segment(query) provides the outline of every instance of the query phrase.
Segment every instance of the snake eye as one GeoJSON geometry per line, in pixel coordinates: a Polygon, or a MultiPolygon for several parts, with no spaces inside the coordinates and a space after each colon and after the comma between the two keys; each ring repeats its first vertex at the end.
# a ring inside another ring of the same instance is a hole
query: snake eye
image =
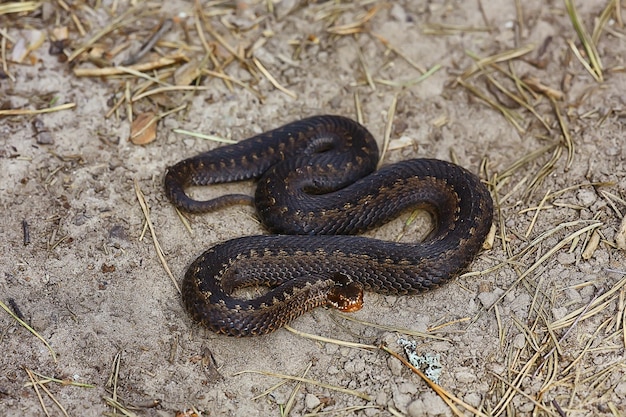
{"type": "Polygon", "coordinates": [[[363,305],[363,289],[361,285],[342,273],[336,273],[333,277],[336,283],[335,286],[330,289],[326,297],[327,301],[327,305],[335,308],[343,312],[354,312],[360,310],[363,305]]]}

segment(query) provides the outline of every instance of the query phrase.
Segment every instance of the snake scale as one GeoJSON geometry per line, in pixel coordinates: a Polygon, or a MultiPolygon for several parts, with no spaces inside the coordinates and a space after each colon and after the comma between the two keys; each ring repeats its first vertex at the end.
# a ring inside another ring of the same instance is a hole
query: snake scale
{"type": "Polygon", "coordinates": [[[187,212],[198,213],[214,210],[237,203],[254,203],[261,223],[274,235],[245,236],[220,243],[201,254],[188,268],[182,283],[183,303],[193,318],[215,332],[233,336],[261,335],[274,331],[309,310],[322,305],[331,305],[346,311],[359,309],[362,290],[391,294],[413,294],[436,287],[462,272],[478,253],[492,224],[493,203],[489,192],[477,176],[456,164],[434,159],[412,159],[385,166],[376,171],[379,155],[375,139],[362,125],[348,118],[337,116],[316,116],[293,122],[231,145],[221,147],[182,161],[168,169],[164,181],[166,195],[175,206],[187,212]],[[433,215],[436,228],[423,243],[397,243],[353,235],[381,225],[404,212],[416,208],[425,209],[433,215]],[[213,184],[256,178],[257,187],[253,202],[251,196],[231,194],[206,201],[193,200],[184,192],[188,186],[213,184]],[[256,298],[241,298],[237,292],[246,287],[265,287],[269,290],[256,298]]]}

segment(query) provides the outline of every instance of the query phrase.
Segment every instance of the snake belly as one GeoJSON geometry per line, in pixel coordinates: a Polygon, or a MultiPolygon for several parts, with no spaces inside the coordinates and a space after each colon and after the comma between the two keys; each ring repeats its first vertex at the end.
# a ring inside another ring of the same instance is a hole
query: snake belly
{"type": "Polygon", "coordinates": [[[378,148],[372,135],[356,121],[339,116],[316,116],[291,123],[232,145],[225,146],[182,161],[167,170],[164,190],[172,203],[180,209],[195,213],[215,210],[235,203],[254,202],[260,220],[273,235],[245,236],[217,244],[198,257],[189,267],[182,282],[183,303],[192,317],[216,333],[234,336],[249,336],[270,333],[313,308],[329,304],[328,295],[347,279],[368,291],[401,295],[418,293],[438,286],[461,273],[479,252],[492,223],[493,203],[489,192],[477,176],[457,165],[436,159],[412,159],[385,166],[375,172],[378,161],[378,148]],[[417,208],[425,209],[433,215],[435,228],[424,242],[403,244],[353,235],[379,226],[408,210],[417,208]],[[186,194],[186,187],[234,181],[253,178],[258,181],[254,200],[245,195],[227,195],[206,201],[196,201],[186,194]],[[258,286],[270,289],[255,299],[236,296],[239,289],[258,286]]]}

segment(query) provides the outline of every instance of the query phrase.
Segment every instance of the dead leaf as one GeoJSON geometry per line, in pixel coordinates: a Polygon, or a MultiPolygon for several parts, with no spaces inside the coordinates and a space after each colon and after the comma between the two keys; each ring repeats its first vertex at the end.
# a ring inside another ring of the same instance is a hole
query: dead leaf
{"type": "Polygon", "coordinates": [[[129,139],[133,144],[140,145],[144,145],[153,141],[156,137],[156,130],[158,119],[157,115],[153,112],[146,112],[138,115],[132,124],[130,137],[129,139]]]}

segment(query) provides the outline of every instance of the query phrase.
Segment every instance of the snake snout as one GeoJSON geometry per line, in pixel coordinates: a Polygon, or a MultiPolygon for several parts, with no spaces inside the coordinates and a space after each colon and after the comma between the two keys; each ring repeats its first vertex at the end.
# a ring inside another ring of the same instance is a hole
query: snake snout
{"type": "Polygon", "coordinates": [[[336,283],[336,285],[330,289],[326,297],[328,306],[335,308],[343,312],[354,312],[360,310],[363,305],[363,288],[361,284],[353,280],[345,274],[339,273],[335,273],[333,277],[336,283]]]}

